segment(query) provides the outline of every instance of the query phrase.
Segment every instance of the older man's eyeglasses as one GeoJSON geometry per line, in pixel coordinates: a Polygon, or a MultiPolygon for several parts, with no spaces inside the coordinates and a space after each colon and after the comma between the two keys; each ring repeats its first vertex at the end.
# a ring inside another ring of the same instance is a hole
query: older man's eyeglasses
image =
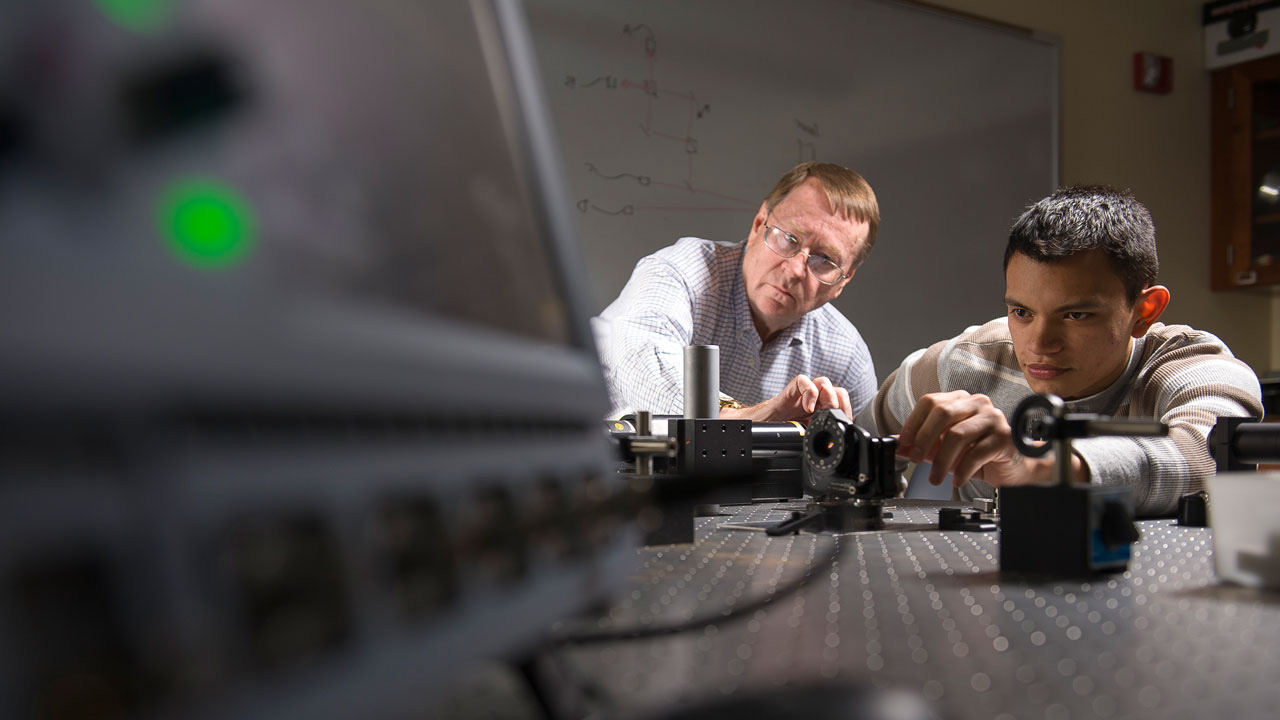
{"type": "Polygon", "coordinates": [[[806,252],[806,266],[818,281],[827,285],[833,285],[849,277],[836,262],[824,256],[803,249],[803,243],[793,235],[775,226],[764,225],[764,243],[774,253],[784,258],[791,258],[802,252],[806,252]]]}

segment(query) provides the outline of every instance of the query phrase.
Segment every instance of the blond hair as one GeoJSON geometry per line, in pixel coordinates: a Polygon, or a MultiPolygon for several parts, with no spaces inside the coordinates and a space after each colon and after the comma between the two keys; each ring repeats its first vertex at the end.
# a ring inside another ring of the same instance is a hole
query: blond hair
{"type": "Polygon", "coordinates": [[[857,268],[865,259],[874,244],[880,219],[878,204],[872,188],[858,173],[838,165],[820,162],[806,162],[798,165],[782,176],[764,199],[764,203],[770,212],[793,190],[809,178],[815,178],[822,186],[833,212],[845,217],[868,223],[869,229],[865,241],[856,249],[852,267],[857,268]]]}

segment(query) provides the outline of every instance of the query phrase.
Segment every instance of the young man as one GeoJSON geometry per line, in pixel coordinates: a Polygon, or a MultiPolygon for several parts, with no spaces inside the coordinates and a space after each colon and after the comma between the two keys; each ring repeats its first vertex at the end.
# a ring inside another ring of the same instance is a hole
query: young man
{"type": "Polygon", "coordinates": [[[1169,302],[1170,290],[1155,283],[1158,267],[1154,227],[1148,210],[1129,193],[1105,187],[1073,187],[1060,190],[1029,208],[1012,227],[1004,258],[1007,315],[910,355],[879,389],[873,405],[877,431],[899,435],[899,454],[915,462],[933,462],[929,481],[936,485],[952,474],[959,498],[990,497],[997,486],[1051,481],[1052,458],[1026,459],[1014,450],[1008,418],[1021,400],[1033,393],[1054,393],[1066,400],[1069,411],[1158,419],[1170,426],[1168,438],[1103,437],[1074,441],[1072,462],[1075,481],[1128,486],[1133,489],[1139,514],[1160,515],[1173,512],[1180,494],[1200,489],[1215,469],[1205,438],[1219,416],[1262,416],[1259,379],[1216,336],[1189,327],[1157,323],[1169,302]]]}
{"type": "Polygon", "coordinates": [[[746,241],[728,244],[688,237],[641,260],[618,298],[593,323],[602,363],[613,400],[613,417],[633,409],[676,414],[683,411],[683,346],[694,344],[719,345],[721,390],[747,407],[722,409],[721,416],[775,421],[804,420],[821,407],[835,407],[854,414],[869,403],[875,391],[875,373],[867,347],[853,325],[828,302],[839,296],[873,246],[880,215],[874,192],[858,174],[837,165],[810,162],[795,167],[778,181],[758,210],[746,241]]]}

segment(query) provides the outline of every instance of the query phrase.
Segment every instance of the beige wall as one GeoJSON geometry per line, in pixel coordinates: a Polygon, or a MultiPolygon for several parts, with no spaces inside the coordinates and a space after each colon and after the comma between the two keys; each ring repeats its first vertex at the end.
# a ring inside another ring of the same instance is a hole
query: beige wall
{"type": "Polygon", "coordinates": [[[1215,333],[1260,374],[1280,366],[1280,299],[1259,294],[1210,292],[1208,271],[1210,218],[1209,74],[1204,68],[1200,16],[1201,0],[958,0],[930,0],[934,5],[1059,36],[1062,50],[1061,180],[1065,183],[1105,183],[1129,188],[1150,208],[1155,221],[1161,254],[1161,281],[1172,289],[1173,299],[1164,321],[1187,324],[1215,333]],[[1132,53],[1147,50],[1173,57],[1173,92],[1163,97],[1132,90],[1132,53]]]}

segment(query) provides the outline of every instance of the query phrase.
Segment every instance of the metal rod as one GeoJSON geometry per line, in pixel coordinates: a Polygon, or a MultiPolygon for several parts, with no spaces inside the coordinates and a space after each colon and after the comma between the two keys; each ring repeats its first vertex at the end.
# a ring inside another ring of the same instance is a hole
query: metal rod
{"type": "Polygon", "coordinates": [[[630,439],[630,448],[632,453],[638,457],[642,455],[652,458],[661,455],[667,457],[674,457],[673,446],[673,439],[664,437],[637,437],[630,439]]]}
{"type": "Polygon", "coordinates": [[[1071,450],[1071,442],[1069,438],[1062,438],[1052,441],[1055,455],[1054,467],[1057,483],[1064,486],[1070,485],[1073,481],[1071,450]]]}
{"type": "MultiPolygon", "coordinates": [[[[647,437],[651,435],[651,413],[648,411],[637,411],[636,416],[636,428],[637,436],[643,437],[647,437]]],[[[653,475],[654,471],[654,460],[653,456],[646,453],[636,454],[636,473],[639,475],[653,475]]]]}
{"type": "MultiPolygon", "coordinates": [[[[1166,436],[1168,432],[1168,426],[1161,422],[1130,419],[1096,419],[1085,422],[1084,436],[1092,437],[1099,436],[1166,436]]],[[[1067,419],[1072,419],[1069,414],[1067,419]]]]}

